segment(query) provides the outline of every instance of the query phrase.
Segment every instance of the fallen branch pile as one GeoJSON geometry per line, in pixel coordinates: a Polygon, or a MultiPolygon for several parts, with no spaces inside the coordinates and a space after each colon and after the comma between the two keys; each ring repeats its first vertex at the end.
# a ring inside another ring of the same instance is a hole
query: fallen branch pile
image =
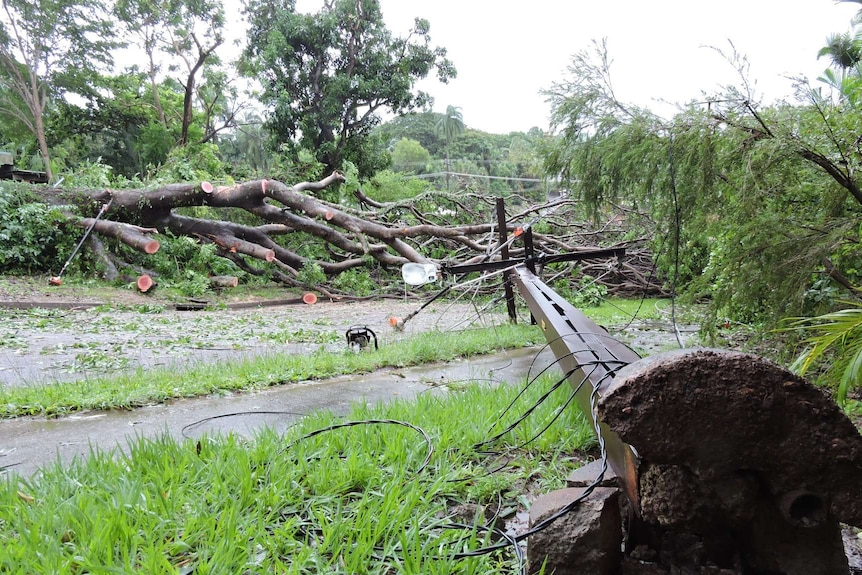
{"type": "MultiPolygon", "coordinates": [[[[347,295],[322,285],[310,286],[300,280],[300,270],[313,262],[330,279],[345,271],[358,268],[392,269],[406,262],[453,264],[484,257],[499,244],[493,198],[470,193],[450,194],[433,191],[405,202],[379,203],[358,190],[337,202],[324,200],[319,196],[338,197],[331,191],[346,180],[338,171],[317,182],[303,182],[290,186],[278,181],[262,179],[229,186],[214,186],[208,182],[172,184],[146,190],[84,190],[46,189],[43,196],[47,202],[68,205],[70,201],[86,214],[111,200],[110,210],[100,219],[69,215],[74,224],[85,229],[94,224],[92,249],[108,271],[126,267],[143,274],[151,270],[124,260],[111,250],[111,242],[120,242],[143,254],[155,254],[160,248],[158,233],[192,237],[202,244],[214,244],[217,254],[234,262],[241,270],[254,275],[267,274],[284,284],[304,288],[315,287],[325,295],[347,295]],[[222,209],[206,212],[207,216],[188,215],[189,209],[200,206],[222,209]],[[243,217],[231,217],[231,213],[244,213],[243,217]]],[[[564,198],[536,205],[516,197],[507,198],[507,230],[510,235],[526,224],[533,224],[535,251],[547,255],[621,244],[613,239],[622,235],[620,226],[596,230],[574,220],[574,201],[564,198]]],[[[612,293],[658,293],[662,290],[652,271],[651,257],[641,242],[628,242],[629,256],[622,262],[581,262],[580,271],[607,285],[612,293]]],[[[573,276],[573,268],[558,267],[546,272],[560,277],[573,276]]],[[[510,251],[511,257],[523,257],[523,248],[517,241],[510,251]]]]}

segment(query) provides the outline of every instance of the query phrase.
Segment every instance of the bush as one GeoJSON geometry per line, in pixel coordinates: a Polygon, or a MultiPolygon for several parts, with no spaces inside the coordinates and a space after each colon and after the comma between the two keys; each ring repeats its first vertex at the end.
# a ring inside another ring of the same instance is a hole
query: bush
{"type": "Polygon", "coordinates": [[[366,194],[372,199],[381,202],[393,202],[412,198],[429,190],[431,185],[426,181],[407,177],[402,174],[397,174],[389,170],[385,170],[378,173],[365,185],[364,190],[366,194]]]}
{"type": "Polygon", "coordinates": [[[582,276],[575,283],[573,280],[565,279],[557,280],[552,286],[555,291],[575,307],[580,308],[599,307],[607,295],[607,287],[602,284],[597,283],[595,279],[589,276],[582,276]]]}
{"type": "Polygon", "coordinates": [[[352,295],[361,297],[371,295],[379,286],[371,279],[369,270],[365,269],[352,269],[341,273],[335,277],[332,283],[333,287],[344,292],[352,295]]]}
{"type": "Polygon", "coordinates": [[[298,275],[297,280],[303,284],[310,286],[314,286],[326,283],[327,278],[320,265],[316,262],[308,262],[303,265],[303,267],[298,270],[298,275]]]}
{"type": "Polygon", "coordinates": [[[59,208],[50,206],[40,202],[34,195],[28,184],[1,183],[0,188],[0,273],[38,273],[59,272],[75,245],[83,230],[65,225],[66,218],[59,208]]]}
{"type": "Polygon", "coordinates": [[[218,148],[215,144],[207,143],[173,148],[169,154],[165,162],[158,170],[157,181],[165,183],[188,182],[195,182],[203,180],[221,180],[227,177],[225,167],[218,157],[218,148]]]}

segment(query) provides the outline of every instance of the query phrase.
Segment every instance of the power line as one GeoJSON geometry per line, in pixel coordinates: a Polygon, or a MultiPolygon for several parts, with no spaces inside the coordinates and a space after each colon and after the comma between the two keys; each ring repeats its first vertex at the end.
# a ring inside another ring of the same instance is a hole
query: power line
{"type": "Polygon", "coordinates": [[[437,177],[453,176],[464,177],[493,180],[501,180],[525,182],[538,183],[544,182],[545,180],[537,178],[526,178],[502,176],[494,176],[475,174],[471,174],[451,172],[436,172],[434,173],[411,176],[418,179],[427,179],[437,177]]]}

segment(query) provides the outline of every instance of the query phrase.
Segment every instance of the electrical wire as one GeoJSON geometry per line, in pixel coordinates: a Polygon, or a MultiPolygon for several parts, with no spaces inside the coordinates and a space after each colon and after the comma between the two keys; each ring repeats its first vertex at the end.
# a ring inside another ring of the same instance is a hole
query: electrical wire
{"type": "Polygon", "coordinates": [[[453,289],[457,287],[461,288],[485,281],[490,277],[501,274],[514,269],[519,264],[514,264],[504,268],[487,272],[480,277],[464,281],[456,281],[445,286],[424,303],[418,308],[400,320],[398,322],[399,329],[403,329],[405,324],[435,301],[453,289]]]}
{"type": "MultiPolygon", "coordinates": [[[[518,574],[526,574],[526,560],[523,551],[518,543],[517,537],[510,535],[504,531],[497,528],[484,525],[470,525],[455,523],[449,523],[438,526],[437,529],[464,530],[474,532],[474,530],[496,535],[507,543],[491,547],[487,547],[489,553],[504,550],[511,547],[515,556],[518,567],[518,574]]],[[[454,558],[465,558],[467,555],[463,553],[457,553],[452,556],[454,558]]],[[[452,545],[460,543],[456,541],[449,544],[452,545]]]]}
{"type": "Polygon", "coordinates": [[[473,449],[479,450],[486,445],[496,442],[526,420],[549,396],[566,382],[568,377],[572,375],[578,369],[574,369],[569,372],[562,378],[553,384],[549,390],[539,397],[537,401],[529,408],[525,411],[512,423],[503,430],[495,435],[481,442],[474,444],[473,449]]]}
{"type": "MultiPolygon", "coordinates": [[[[546,431],[557,420],[564,410],[578,394],[583,386],[600,366],[607,368],[607,363],[617,363],[617,366],[607,371],[602,377],[602,381],[615,374],[628,363],[622,361],[612,362],[606,360],[595,360],[597,361],[584,363],[569,371],[552,385],[550,389],[544,394],[513,423],[497,434],[473,446],[474,449],[479,450],[484,446],[499,440],[522,423],[555,391],[573,375],[577,372],[587,367],[592,367],[589,373],[584,372],[584,376],[578,384],[574,386],[572,392],[562,406],[558,407],[553,417],[541,430],[528,440],[512,448],[514,450],[523,448],[534,441],[546,431]]],[[[521,396],[525,389],[535,381],[535,378],[523,389],[498,418],[498,421],[513,405],[517,398],[521,396]]]]}
{"type": "Polygon", "coordinates": [[[206,423],[221,419],[231,418],[247,416],[270,415],[290,416],[303,417],[307,414],[287,411],[240,411],[212,416],[201,419],[183,426],[180,430],[182,437],[186,439],[193,439],[193,437],[187,434],[189,430],[206,423]]]}
{"type": "MultiPolygon", "coordinates": [[[[511,535],[493,527],[483,526],[469,526],[452,523],[436,528],[469,529],[489,532],[500,538],[501,542],[472,550],[455,553],[452,557],[457,559],[475,557],[504,550],[511,547],[520,573],[526,573],[526,563],[520,542],[545,529],[560,517],[571,511],[593,492],[603,479],[608,467],[607,454],[600,426],[596,417],[596,407],[599,389],[606,380],[613,377],[619,369],[627,363],[615,358],[602,358],[595,348],[587,347],[572,351],[556,360],[531,377],[538,356],[556,340],[546,343],[535,356],[528,369],[528,382],[504,410],[497,420],[510,411],[528,388],[532,385],[546,372],[567,357],[589,352],[596,357],[590,361],[578,361],[578,366],[569,370],[560,378],[511,424],[491,437],[474,445],[473,449],[481,453],[481,449],[501,439],[533,414],[540,405],[576,373],[582,370],[583,376],[562,405],[556,408],[549,421],[545,422],[541,430],[525,441],[509,450],[522,449],[534,441],[549,429],[565,411],[584,385],[600,368],[605,371],[594,385],[589,398],[591,423],[597,437],[602,465],[599,474],[578,498],[519,535],[511,535]]],[[[407,427],[423,437],[427,449],[426,455],[420,466],[414,471],[414,476],[419,475],[430,463],[434,448],[431,438],[423,429],[408,422],[388,419],[370,419],[340,423],[321,428],[301,436],[284,447],[285,452],[301,442],[322,434],[339,429],[363,425],[397,425],[407,427]]],[[[489,278],[513,269],[515,265],[488,273],[479,278],[456,283],[446,287],[444,293],[456,285],[463,287],[476,286],[476,290],[464,291],[461,297],[470,297],[476,312],[475,317],[481,317],[491,304],[480,307],[475,306],[478,295],[478,285],[489,278]]],[[[210,420],[256,414],[303,415],[291,412],[238,412],[206,418],[183,427],[182,433],[185,438],[189,430],[210,420]]],[[[560,336],[556,339],[577,337],[586,343],[586,338],[593,337],[614,339],[606,333],[580,332],[560,336]]],[[[495,469],[487,470],[488,476],[505,468],[511,460],[507,461],[495,469]]],[[[457,481],[476,480],[475,476],[457,481]]]]}
{"type": "Polygon", "coordinates": [[[344,428],[366,425],[393,425],[402,426],[411,429],[421,435],[426,443],[427,449],[425,458],[418,468],[414,472],[414,476],[418,475],[429,465],[434,450],[433,443],[429,435],[421,428],[408,422],[398,420],[386,419],[366,419],[346,422],[332,425],[318,429],[302,436],[285,446],[284,451],[289,450],[298,444],[311,438],[332,431],[344,428]]]}
{"type": "Polygon", "coordinates": [[[590,413],[592,425],[596,433],[600,452],[601,470],[594,480],[588,485],[578,497],[567,504],[535,525],[527,531],[518,535],[511,537],[511,542],[501,543],[480,548],[465,552],[460,552],[453,555],[454,558],[461,558],[476,557],[494,552],[521,541],[544,530],[558,519],[572,511],[598,487],[603,480],[608,468],[607,452],[604,439],[596,415],[598,391],[608,374],[594,385],[590,397],[590,413]]]}

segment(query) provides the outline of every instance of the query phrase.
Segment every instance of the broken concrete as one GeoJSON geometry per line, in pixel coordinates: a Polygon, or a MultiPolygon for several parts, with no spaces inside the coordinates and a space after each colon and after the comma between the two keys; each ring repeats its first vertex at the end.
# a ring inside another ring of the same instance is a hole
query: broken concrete
{"type": "Polygon", "coordinates": [[[848,573],[847,559],[844,555],[839,521],[858,526],[862,521],[862,436],[832,401],[802,379],[755,355],[719,350],[683,350],[635,362],[619,372],[598,403],[598,417],[637,451],[642,460],[638,480],[641,520],[652,527],[650,546],[659,551],[662,565],[706,565],[742,569],[745,573],[826,574],[848,573]]]}
{"type": "MultiPolygon", "coordinates": [[[[566,479],[566,483],[567,487],[586,487],[592,484],[602,472],[602,464],[601,460],[595,460],[573,471],[566,479]]],[[[614,471],[607,465],[601,480],[597,485],[599,487],[610,487],[615,488],[619,487],[618,477],[614,471]]]]}
{"type": "MultiPolygon", "coordinates": [[[[619,490],[612,488],[596,488],[571,511],[528,539],[528,573],[538,573],[545,566],[544,572],[559,575],[577,575],[586,573],[598,575],[615,575],[620,572],[622,532],[619,510],[619,490]]],[[[537,498],[530,511],[530,527],[532,528],[545,519],[582,496],[586,490],[581,488],[567,488],[548,493],[537,498]]]]}

